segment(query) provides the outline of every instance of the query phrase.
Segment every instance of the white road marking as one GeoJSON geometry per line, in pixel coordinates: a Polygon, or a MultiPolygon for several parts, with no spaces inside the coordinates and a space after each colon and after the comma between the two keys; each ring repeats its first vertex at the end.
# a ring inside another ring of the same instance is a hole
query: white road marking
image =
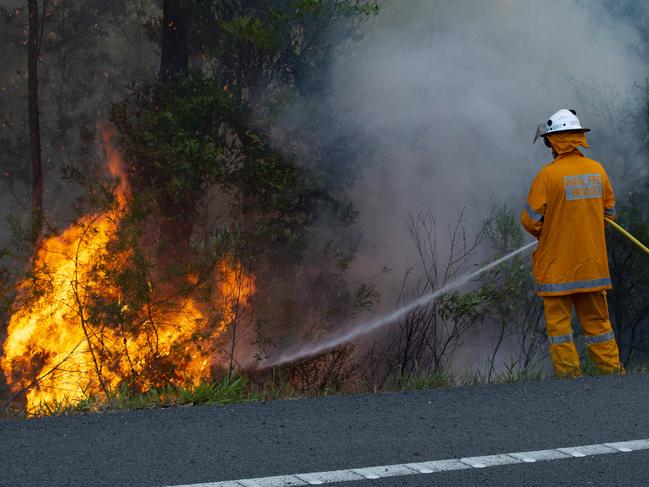
{"type": "Polygon", "coordinates": [[[634,451],[629,448],[624,446],[619,446],[618,444],[612,443],[606,443],[605,446],[615,449],[621,452],[627,452],[634,451]]]}
{"type": "Polygon", "coordinates": [[[421,473],[425,474],[446,471],[466,469],[472,468],[469,465],[462,462],[458,459],[450,459],[446,460],[442,460],[427,462],[406,464],[406,466],[416,469],[421,473]]]}
{"type": "Polygon", "coordinates": [[[366,469],[360,468],[362,469],[351,469],[351,473],[352,472],[359,475],[367,479],[373,480],[371,479],[378,479],[382,477],[375,472],[374,472],[370,469],[366,469]]]}
{"type": "Polygon", "coordinates": [[[519,460],[525,463],[535,463],[537,460],[528,454],[530,452],[525,452],[527,453],[512,453],[505,455],[511,457],[517,460],[519,460]]]}
{"type": "Polygon", "coordinates": [[[579,458],[587,456],[577,448],[558,448],[557,450],[561,452],[571,456],[575,458],[579,458]]]}
{"type": "Polygon", "coordinates": [[[486,464],[480,463],[479,458],[480,457],[474,457],[471,459],[460,459],[461,462],[466,464],[474,468],[486,468],[486,464]]]}
{"type": "Polygon", "coordinates": [[[460,460],[470,465],[475,468],[481,468],[512,464],[521,463],[522,460],[511,456],[506,454],[502,454],[498,455],[492,455],[488,456],[476,457],[463,458],[460,460]]]}
{"type": "Polygon", "coordinates": [[[438,460],[426,462],[365,467],[343,470],[303,473],[270,477],[255,478],[173,486],[168,487],[287,487],[311,485],[319,485],[336,482],[358,481],[409,475],[432,474],[438,472],[495,467],[503,465],[530,463],[591,456],[613,454],[643,450],[649,450],[649,438],[631,441],[597,444],[532,451],[452,459],[438,460]]]}
{"type": "Polygon", "coordinates": [[[433,471],[418,464],[405,464],[404,466],[421,474],[426,474],[433,473],[433,471]]]}

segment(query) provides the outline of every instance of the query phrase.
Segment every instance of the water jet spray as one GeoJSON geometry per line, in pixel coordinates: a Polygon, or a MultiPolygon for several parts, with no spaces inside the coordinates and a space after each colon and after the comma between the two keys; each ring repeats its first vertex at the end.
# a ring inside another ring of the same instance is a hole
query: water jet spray
{"type": "Polygon", "coordinates": [[[316,355],[346,343],[356,338],[384,327],[403,317],[413,310],[432,301],[449,292],[459,288],[484,273],[533,248],[538,242],[534,241],[486,265],[475,271],[466,274],[439,289],[426,294],[385,315],[381,316],[369,321],[358,323],[332,337],[325,337],[322,341],[295,347],[284,352],[276,358],[271,357],[259,364],[257,368],[263,368],[281,365],[316,355]]]}

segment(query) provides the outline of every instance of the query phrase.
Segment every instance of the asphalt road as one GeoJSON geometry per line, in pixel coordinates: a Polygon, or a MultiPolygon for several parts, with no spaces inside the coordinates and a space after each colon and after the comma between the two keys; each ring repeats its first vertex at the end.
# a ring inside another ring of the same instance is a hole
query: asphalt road
{"type": "MultiPolygon", "coordinates": [[[[649,375],[630,375],[508,385],[465,387],[408,393],[392,393],[208,407],[194,407],[0,423],[0,486],[167,486],[426,461],[564,447],[649,438],[649,375]]],[[[331,484],[349,486],[522,485],[649,485],[649,450],[429,474],[331,484]]]]}

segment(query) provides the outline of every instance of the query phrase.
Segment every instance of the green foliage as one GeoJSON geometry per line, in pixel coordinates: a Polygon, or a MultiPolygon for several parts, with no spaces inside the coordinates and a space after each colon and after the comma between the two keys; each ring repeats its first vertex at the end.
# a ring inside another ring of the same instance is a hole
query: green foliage
{"type": "Polygon", "coordinates": [[[156,200],[186,211],[191,210],[205,185],[224,180],[227,171],[233,171],[236,160],[228,157],[228,150],[232,149],[233,140],[226,138],[232,131],[231,121],[238,117],[233,110],[230,95],[213,81],[197,74],[190,74],[176,84],[166,83],[146,83],[133,91],[129,99],[113,107],[112,118],[119,129],[126,154],[132,165],[130,173],[134,183],[139,189],[155,191],[156,200]]]}
{"type": "MultiPolygon", "coordinates": [[[[495,343],[488,361],[488,377],[497,371],[497,356],[507,337],[513,337],[519,348],[512,354],[510,363],[505,365],[507,375],[526,374],[537,361],[544,356],[545,339],[543,317],[542,300],[535,295],[534,282],[531,271],[529,256],[516,256],[481,277],[481,292],[485,302],[484,322],[494,336],[495,343]]],[[[516,214],[506,206],[499,210],[488,231],[489,240],[498,257],[521,247],[524,242],[522,230],[516,214]]]]}
{"type": "Polygon", "coordinates": [[[360,310],[370,310],[379,302],[380,295],[376,288],[376,286],[368,283],[361,283],[354,289],[355,307],[360,310]]]}
{"type": "Polygon", "coordinates": [[[482,307],[486,301],[483,289],[478,290],[466,293],[453,292],[440,297],[438,300],[440,317],[444,320],[461,320],[467,318],[475,319],[482,314],[482,307]]]}
{"type": "MultiPolygon", "coordinates": [[[[230,37],[233,43],[249,43],[255,48],[264,51],[271,51],[279,45],[280,41],[277,30],[270,28],[264,24],[263,20],[259,18],[253,18],[247,15],[243,15],[232,19],[228,21],[224,20],[218,21],[219,27],[230,37]]],[[[283,16],[277,15],[274,17],[279,20],[283,16]]]]}
{"type": "Polygon", "coordinates": [[[174,83],[146,83],[136,88],[125,102],[114,106],[112,118],[120,130],[122,143],[126,157],[131,162],[130,175],[137,190],[137,199],[149,198],[164,215],[191,220],[201,199],[212,185],[235,196],[231,200],[231,211],[266,215],[252,231],[266,243],[291,242],[300,238],[306,228],[324,212],[335,213],[341,221],[351,217],[349,207],[339,202],[316,180],[315,176],[295,162],[273,150],[263,132],[248,128],[246,107],[231,96],[217,80],[198,73],[191,73],[174,83]]]}
{"type": "Polygon", "coordinates": [[[519,220],[516,214],[507,207],[501,208],[492,224],[488,227],[487,234],[495,250],[500,254],[505,254],[514,250],[522,246],[524,241],[524,237],[519,220]]]}
{"type": "Polygon", "coordinates": [[[362,20],[379,12],[379,3],[374,0],[285,0],[274,2],[253,0],[244,3],[225,1],[207,8],[198,2],[188,6],[193,25],[190,31],[190,47],[197,53],[213,61],[214,75],[234,90],[239,98],[255,96],[259,90],[274,89],[277,81],[302,88],[306,83],[311,84],[313,74],[318,78],[332,47],[329,37],[331,27],[348,26],[350,37],[362,20]]]}
{"type": "MultiPolygon", "coordinates": [[[[355,0],[350,2],[339,2],[335,5],[336,11],[341,15],[350,17],[359,15],[366,16],[375,16],[379,14],[381,8],[380,6],[380,2],[376,1],[355,0]]],[[[323,1],[314,0],[318,3],[323,3],[323,1]]]]}
{"type": "Polygon", "coordinates": [[[376,1],[337,1],[333,2],[329,0],[291,0],[250,9],[253,13],[240,13],[229,19],[217,19],[217,24],[226,35],[224,40],[239,49],[246,45],[256,50],[277,56],[288,47],[293,48],[295,53],[299,53],[300,40],[300,30],[304,36],[309,34],[301,29],[305,24],[319,20],[323,26],[343,18],[351,18],[359,16],[373,16],[379,13],[380,7],[376,1]]]}

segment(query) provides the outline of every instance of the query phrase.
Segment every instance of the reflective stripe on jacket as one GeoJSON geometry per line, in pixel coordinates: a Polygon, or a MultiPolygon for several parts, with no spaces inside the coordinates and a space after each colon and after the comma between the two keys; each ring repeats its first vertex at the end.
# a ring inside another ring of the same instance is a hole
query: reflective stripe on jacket
{"type": "Polygon", "coordinates": [[[563,295],[579,292],[588,292],[611,288],[604,229],[604,217],[615,217],[615,203],[614,194],[607,175],[601,164],[586,157],[574,147],[570,151],[558,155],[554,161],[542,169],[534,180],[521,215],[522,224],[528,232],[540,240],[533,256],[533,272],[537,285],[537,294],[542,296],[563,295]]]}

